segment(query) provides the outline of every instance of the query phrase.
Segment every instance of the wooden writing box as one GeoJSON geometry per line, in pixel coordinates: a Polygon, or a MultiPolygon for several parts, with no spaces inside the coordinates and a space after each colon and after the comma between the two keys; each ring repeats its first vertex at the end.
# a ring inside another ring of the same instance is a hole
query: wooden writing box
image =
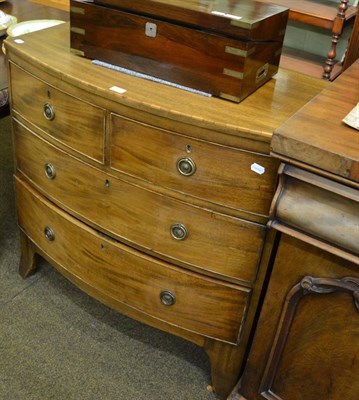
{"type": "Polygon", "coordinates": [[[71,48],[76,52],[89,58],[108,62],[132,70],[152,76],[236,102],[240,101],[268,80],[277,72],[289,10],[278,6],[247,0],[206,0],[108,0],[89,2],[71,0],[70,20],[71,24],[71,48]]]}

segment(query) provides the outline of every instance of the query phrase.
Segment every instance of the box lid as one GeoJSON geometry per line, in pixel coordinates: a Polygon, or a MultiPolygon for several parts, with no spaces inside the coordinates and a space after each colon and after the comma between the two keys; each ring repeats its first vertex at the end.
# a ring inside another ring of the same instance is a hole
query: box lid
{"type": "Polygon", "coordinates": [[[245,0],[133,0],[94,0],[95,4],[111,7],[138,14],[196,28],[219,33],[238,38],[252,40],[283,40],[288,16],[289,10],[283,7],[272,4],[263,3],[259,1],[245,0]]]}

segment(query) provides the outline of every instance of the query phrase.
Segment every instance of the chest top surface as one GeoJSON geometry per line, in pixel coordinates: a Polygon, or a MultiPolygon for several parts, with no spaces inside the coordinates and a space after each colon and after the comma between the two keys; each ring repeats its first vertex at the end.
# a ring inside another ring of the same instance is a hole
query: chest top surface
{"type": "Polygon", "coordinates": [[[345,124],[342,119],[359,103],[359,60],[297,113],[290,118],[275,131],[272,141],[272,154],[302,164],[302,165],[333,174],[339,178],[344,178],[354,185],[359,184],[359,131],[345,124]]]}
{"type": "Polygon", "coordinates": [[[11,61],[19,64],[30,72],[49,74],[57,84],[68,84],[96,96],[97,102],[105,101],[113,107],[117,105],[163,118],[191,126],[221,133],[235,140],[243,138],[256,142],[261,142],[269,153],[269,144],[274,130],[323,89],[327,82],[281,69],[276,76],[239,104],[235,104],[221,99],[206,97],[147,80],[142,79],[95,65],[89,60],[72,54],[70,50],[70,25],[66,23],[55,27],[14,38],[9,37],[5,42],[7,53],[11,61]],[[113,86],[124,89],[123,94],[113,90],[113,86]],[[20,44],[16,39],[23,39],[20,44]]]}

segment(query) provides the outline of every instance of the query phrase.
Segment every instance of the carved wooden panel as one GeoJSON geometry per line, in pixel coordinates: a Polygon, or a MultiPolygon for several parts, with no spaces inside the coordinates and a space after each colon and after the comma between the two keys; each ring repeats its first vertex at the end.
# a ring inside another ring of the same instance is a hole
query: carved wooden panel
{"type": "Polygon", "coordinates": [[[345,277],[341,279],[323,278],[317,278],[306,276],[288,292],[279,322],[271,352],[265,369],[260,391],[263,398],[274,400],[300,400],[304,398],[308,400],[322,399],[331,400],[337,399],[356,400],[359,396],[353,384],[357,379],[359,371],[359,279],[345,277]]]}

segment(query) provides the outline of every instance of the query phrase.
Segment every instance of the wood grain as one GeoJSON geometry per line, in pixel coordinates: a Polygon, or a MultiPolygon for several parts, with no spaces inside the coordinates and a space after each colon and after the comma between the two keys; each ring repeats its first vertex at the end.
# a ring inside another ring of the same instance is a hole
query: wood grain
{"type": "Polygon", "coordinates": [[[290,292],[306,275],[333,279],[337,284],[344,277],[359,278],[358,269],[359,261],[352,263],[332,255],[287,235],[283,235],[277,253],[274,266],[251,353],[239,390],[239,399],[258,400],[279,398],[285,400],[298,400],[304,397],[309,400],[316,400],[321,397],[333,400],[348,399],[353,400],[357,398],[359,388],[356,377],[359,370],[358,358],[359,350],[357,339],[358,333],[358,312],[351,294],[338,291],[308,294],[298,300],[296,308],[291,310],[293,318],[290,324],[286,323],[284,317],[295,291],[290,292]],[[274,345],[280,338],[284,339],[282,350],[278,353],[274,345]],[[262,377],[273,374],[269,384],[261,385],[262,377]],[[274,356],[277,358],[275,369],[269,367],[274,356]]]}
{"type": "Polygon", "coordinates": [[[33,123],[47,134],[55,139],[59,142],[101,163],[104,163],[105,125],[105,110],[71,96],[51,86],[29,74],[22,69],[10,63],[12,102],[13,108],[25,118],[33,123]],[[47,120],[44,115],[44,107],[46,103],[52,106],[54,111],[54,120],[47,120]]]}
{"type": "Polygon", "coordinates": [[[150,0],[152,1],[140,0],[135,1],[127,0],[95,0],[94,3],[112,7],[158,18],[174,22],[178,24],[188,25],[205,30],[212,31],[243,39],[268,41],[277,39],[282,40],[283,30],[285,28],[287,16],[286,7],[284,8],[274,4],[269,4],[264,6],[259,3],[246,0],[236,0],[232,1],[220,0],[208,0],[205,2],[198,0],[150,0]],[[234,21],[228,16],[238,17],[239,21],[234,21]]]}
{"type": "Polygon", "coordinates": [[[359,61],[357,61],[335,81],[296,114],[275,130],[272,142],[272,154],[278,157],[285,157],[303,165],[307,165],[314,168],[319,174],[325,171],[333,174],[333,179],[345,178],[347,184],[351,185],[359,182],[358,170],[359,160],[359,138],[358,131],[346,125],[342,120],[354,107],[359,102],[359,86],[358,82],[359,70],[359,61]]]}
{"type": "Polygon", "coordinates": [[[173,262],[184,264],[194,269],[218,275],[223,278],[252,284],[256,279],[258,258],[261,252],[264,236],[264,227],[184,203],[128,183],[110,176],[103,171],[90,167],[38,138],[21,125],[14,123],[17,168],[42,192],[52,200],[88,223],[114,237],[157,256],[165,257],[173,262]],[[188,237],[184,240],[175,240],[171,235],[171,225],[182,223],[188,231],[188,237]],[[48,162],[52,165],[56,173],[55,179],[47,179],[44,167],[48,162]]]}
{"type": "MultiPolygon", "coordinates": [[[[114,111],[118,110],[122,114],[125,106],[143,113],[147,113],[150,119],[166,116],[167,124],[171,123],[181,129],[181,123],[185,123],[192,128],[193,135],[200,134],[199,128],[205,128],[208,135],[214,140],[214,133],[221,134],[221,142],[236,142],[237,146],[250,150],[255,149],[260,152],[268,153],[273,131],[282,123],[328,85],[326,82],[282,69],[277,76],[255,92],[240,104],[236,104],[215,98],[208,98],[178,90],[159,84],[143,80],[103,68],[91,65],[90,61],[83,58],[73,56],[69,50],[69,24],[63,24],[46,30],[47,41],[43,40],[44,32],[36,32],[27,37],[26,42],[20,46],[9,37],[5,43],[12,60],[27,58],[27,70],[38,72],[40,68],[51,73],[51,77],[61,86],[67,83],[86,92],[94,92],[97,96],[97,104],[103,104],[105,100],[112,100],[111,105],[114,111]],[[115,85],[128,90],[124,95],[119,95],[109,89],[115,85]]],[[[46,76],[43,71],[40,76],[46,76]]]]}
{"type": "Polygon", "coordinates": [[[110,163],[112,168],[162,186],[184,193],[189,196],[208,200],[231,208],[268,216],[269,208],[274,191],[278,165],[268,156],[221,145],[193,139],[189,136],[180,135],[170,131],[160,129],[112,114],[111,119],[111,129],[110,133],[111,147],[110,163]],[[183,176],[176,167],[179,159],[191,158],[195,166],[195,172],[190,176],[183,176]],[[263,168],[263,173],[256,172],[253,163],[263,168]]]}
{"type": "Polygon", "coordinates": [[[258,41],[238,40],[215,33],[206,32],[201,26],[193,28],[178,23],[168,22],[147,15],[131,13],[116,9],[103,7],[90,3],[83,3],[72,0],[70,17],[71,25],[71,48],[89,58],[104,61],[141,73],[237,102],[242,100],[267,81],[277,72],[284,35],[286,12],[283,18],[281,39],[270,39],[262,42],[258,41]],[[156,27],[156,34],[150,34],[145,30],[148,23],[156,27]]]}
{"type": "Polygon", "coordinates": [[[204,335],[236,343],[249,291],[235,286],[226,285],[174,267],[143,255],[99,235],[94,231],[66,215],[32,190],[30,186],[16,179],[17,209],[20,226],[42,251],[77,278],[112,299],[112,306],[118,302],[127,304],[158,319],[204,335]],[[170,290],[176,295],[176,302],[171,306],[166,306],[161,303],[160,294],[162,290],[170,290]],[[48,226],[53,230],[55,237],[54,241],[47,241],[43,229],[48,226]],[[73,242],[77,243],[77,251],[70,251],[73,242]]]}
{"type": "Polygon", "coordinates": [[[281,224],[299,231],[304,232],[309,236],[317,238],[352,253],[359,254],[359,192],[354,189],[291,166],[286,166],[281,177],[280,183],[276,197],[277,200],[274,205],[273,216],[277,228],[281,224]]]}

